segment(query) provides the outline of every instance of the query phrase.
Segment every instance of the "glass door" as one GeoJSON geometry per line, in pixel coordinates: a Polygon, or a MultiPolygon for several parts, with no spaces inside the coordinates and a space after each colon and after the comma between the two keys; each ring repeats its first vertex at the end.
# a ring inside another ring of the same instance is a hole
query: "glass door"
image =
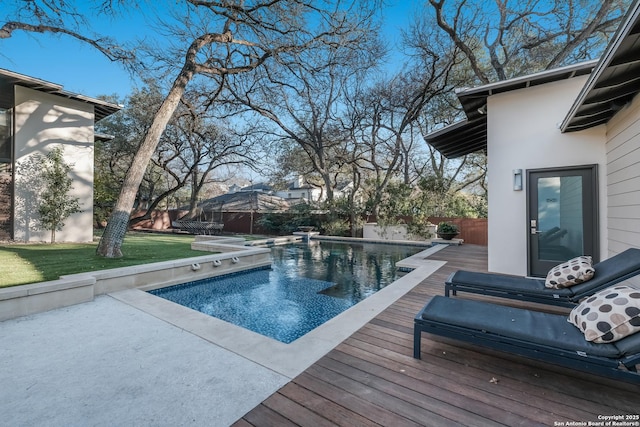
{"type": "Polygon", "coordinates": [[[597,189],[597,165],[557,169],[527,170],[528,212],[528,220],[529,260],[528,265],[529,275],[544,277],[551,268],[562,262],[581,255],[593,256],[594,262],[598,262],[597,189]]]}

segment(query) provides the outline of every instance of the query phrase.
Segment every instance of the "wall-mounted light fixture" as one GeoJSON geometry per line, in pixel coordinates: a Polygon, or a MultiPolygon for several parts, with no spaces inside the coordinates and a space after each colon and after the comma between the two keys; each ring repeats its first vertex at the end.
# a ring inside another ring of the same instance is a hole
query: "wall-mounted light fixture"
{"type": "Polygon", "coordinates": [[[523,188],[523,180],[522,169],[514,169],[513,172],[513,190],[516,191],[521,191],[523,188]]]}

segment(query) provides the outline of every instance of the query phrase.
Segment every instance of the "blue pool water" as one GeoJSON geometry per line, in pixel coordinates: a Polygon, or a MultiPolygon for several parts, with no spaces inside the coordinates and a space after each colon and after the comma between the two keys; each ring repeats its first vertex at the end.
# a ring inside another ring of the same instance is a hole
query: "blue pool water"
{"type": "Polygon", "coordinates": [[[311,241],[311,242],[272,247],[272,267],[268,268],[197,281],[151,291],[155,295],[286,343],[290,343],[396,280],[401,274],[395,266],[396,262],[418,252],[424,248],[393,245],[353,244],[311,241]]]}

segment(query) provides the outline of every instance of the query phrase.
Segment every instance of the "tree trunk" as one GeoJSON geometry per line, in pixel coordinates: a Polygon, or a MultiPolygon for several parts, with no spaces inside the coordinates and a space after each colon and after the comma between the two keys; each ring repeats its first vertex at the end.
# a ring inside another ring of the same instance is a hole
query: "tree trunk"
{"type": "Polygon", "coordinates": [[[193,67],[187,61],[155,116],[153,122],[133,160],[131,166],[126,175],[117,201],[98,246],[96,253],[107,258],[117,258],[122,257],[121,247],[128,227],[129,219],[138,189],[150,160],[165,129],[172,115],[176,109],[188,83],[194,74],[193,67]]]}
{"type": "Polygon", "coordinates": [[[153,213],[162,201],[169,198],[173,194],[184,186],[185,182],[175,187],[166,191],[158,196],[146,209],[145,213],[141,216],[136,217],[129,220],[129,225],[134,226],[139,223],[143,221],[151,219],[153,213]]]}
{"type": "MultiPolygon", "coordinates": [[[[357,218],[358,220],[356,213],[352,208],[350,212],[350,217],[349,222],[350,220],[350,225],[351,237],[357,237],[357,218]]],[[[350,201],[351,205],[352,207],[353,205],[353,200],[350,201]]]]}
{"type": "Polygon", "coordinates": [[[197,206],[198,202],[197,198],[200,190],[200,186],[198,186],[197,172],[198,171],[194,170],[191,175],[191,188],[189,206],[189,211],[185,217],[187,219],[195,219],[198,213],[197,211],[198,207],[197,206]]]}
{"type": "Polygon", "coordinates": [[[334,193],[331,179],[328,173],[327,173],[323,170],[321,173],[322,178],[324,183],[326,194],[326,202],[329,203],[333,202],[334,197],[334,193]]]}

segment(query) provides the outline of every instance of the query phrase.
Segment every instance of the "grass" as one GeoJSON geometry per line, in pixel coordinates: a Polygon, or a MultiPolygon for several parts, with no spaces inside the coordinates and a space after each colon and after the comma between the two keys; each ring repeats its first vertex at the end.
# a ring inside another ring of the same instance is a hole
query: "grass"
{"type": "Polygon", "coordinates": [[[0,287],[5,287],[58,279],[62,275],[130,266],[182,258],[206,255],[201,251],[194,251],[189,248],[195,237],[188,235],[175,235],[140,233],[131,232],[126,235],[122,248],[124,256],[118,259],[108,259],[95,255],[97,242],[82,244],[65,243],[55,244],[16,244],[0,245],[0,266],[2,266],[0,277],[0,287]]]}

